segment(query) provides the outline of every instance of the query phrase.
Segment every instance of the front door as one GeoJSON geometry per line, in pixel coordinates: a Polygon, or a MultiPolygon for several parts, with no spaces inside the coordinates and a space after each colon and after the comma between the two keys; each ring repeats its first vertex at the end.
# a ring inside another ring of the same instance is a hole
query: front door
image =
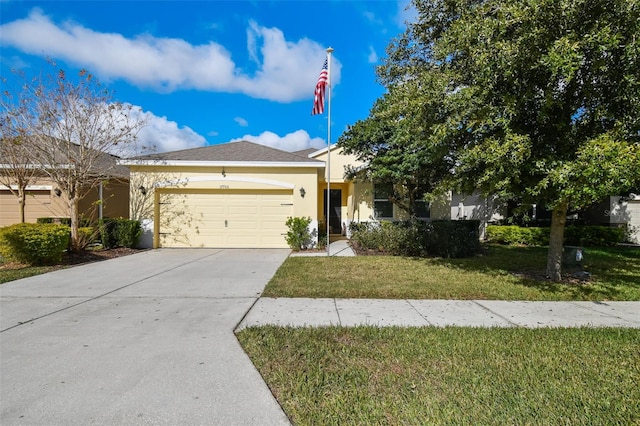
{"type": "MultiPolygon", "coordinates": [[[[342,202],[342,195],[340,189],[331,189],[330,192],[330,212],[329,210],[330,215],[329,219],[330,231],[331,234],[342,234],[341,206],[342,202]]],[[[327,202],[327,189],[324,192],[324,214],[326,220],[327,202]]]]}

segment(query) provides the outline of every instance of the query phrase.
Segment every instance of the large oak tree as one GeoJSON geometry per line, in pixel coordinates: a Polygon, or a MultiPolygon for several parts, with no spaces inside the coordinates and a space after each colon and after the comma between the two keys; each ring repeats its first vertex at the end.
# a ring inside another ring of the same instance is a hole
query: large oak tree
{"type": "Polygon", "coordinates": [[[630,190],[640,184],[640,6],[636,0],[413,0],[418,13],[417,21],[409,24],[406,32],[389,45],[387,62],[378,70],[381,81],[392,91],[409,83],[424,82],[430,93],[413,92],[417,101],[423,96],[434,96],[446,113],[424,119],[427,131],[438,138],[424,138],[424,149],[431,150],[429,143],[445,144],[447,155],[456,164],[451,174],[442,176],[441,185],[454,185],[466,192],[477,190],[505,198],[516,197],[526,202],[543,202],[553,211],[547,273],[554,280],[560,280],[564,226],[569,208],[582,208],[607,196],[630,190]],[[432,81],[446,82],[439,91],[432,81]]]}

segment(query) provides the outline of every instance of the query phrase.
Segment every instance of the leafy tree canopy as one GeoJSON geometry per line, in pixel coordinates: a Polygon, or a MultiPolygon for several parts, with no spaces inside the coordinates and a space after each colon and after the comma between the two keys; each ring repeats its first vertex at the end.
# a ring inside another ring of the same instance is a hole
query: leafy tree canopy
{"type": "Polygon", "coordinates": [[[638,184],[640,168],[635,166],[640,155],[640,7],[635,0],[599,0],[591,1],[553,0],[484,1],[454,0],[429,1],[417,0],[418,19],[404,35],[390,44],[388,61],[380,70],[381,80],[391,87],[404,85],[407,80],[422,79],[424,75],[437,75],[449,82],[444,106],[448,117],[432,127],[430,131],[443,135],[456,162],[456,178],[464,191],[480,189],[484,192],[524,198],[529,201],[545,201],[551,208],[565,201],[576,207],[583,207],[615,192],[629,190],[638,184]]]}
{"type": "MultiPolygon", "coordinates": [[[[382,121],[380,126],[394,137],[403,133],[428,154],[425,158],[443,172],[434,176],[433,186],[451,189],[452,185],[469,194],[475,190],[528,202],[542,202],[553,209],[551,240],[547,272],[553,279],[560,279],[560,264],[564,223],[569,206],[581,208],[612,194],[624,192],[640,186],[640,8],[636,0],[413,0],[418,13],[417,22],[409,24],[405,33],[390,43],[387,61],[378,69],[381,82],[388,88],[385,110],[394,111],[409,124],[405,132],[395,127],[400,121],[382,121]]],[[[380,132],[369,128],[359,139],[360,146],[353,151],[370,152],[365,139],[380,132]]],[[[368,127],[375,127],[375,108],[368,120],[374,120],[368,127]]],[[[404,141],[404,149],[412,143],[404,141]]]]}

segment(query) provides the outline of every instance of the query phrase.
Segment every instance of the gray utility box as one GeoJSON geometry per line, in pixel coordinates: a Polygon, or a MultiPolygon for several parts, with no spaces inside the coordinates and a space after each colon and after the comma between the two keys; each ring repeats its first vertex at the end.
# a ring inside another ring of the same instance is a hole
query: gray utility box
{"type": "Polygon", "coordinates": [[[584,251],[583,247],[573,246],[563,246],[563,265],[570,267],[582,266],[584,262],[584,251]]]}

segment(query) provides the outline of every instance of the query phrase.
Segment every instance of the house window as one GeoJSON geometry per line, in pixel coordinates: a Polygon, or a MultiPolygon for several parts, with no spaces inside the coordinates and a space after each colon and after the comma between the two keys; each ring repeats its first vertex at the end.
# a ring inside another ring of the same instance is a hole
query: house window
{"type": "Polygon", "coordinates": [[[393,193],[392,184],[374,184],[374,215],[375,219],[393,219],[393,203],[389,199],[393,193]]]}
{"type": "Polygon", "coordinates": [[[416,196],[415,203],[415,209],[416,217],[420,219],[430,219],[430,203],[424,200],[425,191],[423,189],[419,189],[416,196]]]}

